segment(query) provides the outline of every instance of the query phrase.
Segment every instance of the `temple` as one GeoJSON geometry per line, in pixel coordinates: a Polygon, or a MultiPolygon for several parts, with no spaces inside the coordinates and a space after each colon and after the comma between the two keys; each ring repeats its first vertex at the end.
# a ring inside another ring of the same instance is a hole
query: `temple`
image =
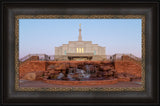
{"type": "Polygon", "coordinates": [[[69,41],[69,43],[67,44],[63,44],[63,45],[59,47],[55,47],[55,55],[54,59],[57,61],[68,60],[75,60],[79,61],[83,60],[81,61],[88,60],[96,60],[100,61],[102,60],[106,60],[106,58],[105,47],[102,47],[97,44],[92,44],[92,41],[83,41],[82,39],[81,30],[82,32],[81,27],[81,23],[79,26],[79,32],[78,41],[69,41]]]}

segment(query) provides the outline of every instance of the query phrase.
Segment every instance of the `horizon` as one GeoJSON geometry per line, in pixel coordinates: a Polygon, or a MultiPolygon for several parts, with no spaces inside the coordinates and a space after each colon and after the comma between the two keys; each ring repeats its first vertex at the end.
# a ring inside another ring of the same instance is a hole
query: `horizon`
{"type": "Polygon", "coordinates": [[[25,56],[29,54],[39,54],[54,55],[54,48],[57,47],[61,46],[64,44],[68,44],[69,41],[77,41],[79,32],[78,33],[79,28],[79,24],[81,24],[82,34],[82,41],[92,41],[92,44],[97,44],[100,46],[106,47],[106,55],[123,54],[132,54],[136,56],[137,57],[141,58],[142,54],[141,53],[141,38],[142,40],[141,35],[142,30],[141,25],[141,19],[19,19],[19,58],[23,58],[25,56]]]}

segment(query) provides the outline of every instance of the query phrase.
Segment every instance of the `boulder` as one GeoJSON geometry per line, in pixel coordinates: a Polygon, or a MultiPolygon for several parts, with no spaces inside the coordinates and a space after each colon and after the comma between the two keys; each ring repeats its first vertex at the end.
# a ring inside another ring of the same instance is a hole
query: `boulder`
{"type": "Polygon", "coordinates": [[[62,74],[61,72],[57,77],[57,79],[62,79],[64,76],[63,72],[62,74]]]}
{"type": "Polygon", "coordinates": [[[62,80],[69,80],[69,78],[65,77],[63,77],[62,80]]]}
{"type": "Polygon", "coordinates": [[[42,78],[47,79],[48,79],[49,76],[45,76],[42,78]]]}
{"type": "Polygon", "coordinates": [[[44,71],[37,71],[35,72],[36,76],[36,80],[42,79],[39,77],[41,77],[44,75],[44,71]]]}
{"type": "Polygon", "coordinates": [[[114,74],[111,70],[110,72],[109,70],[108,75],[113,75],[114,74]]]}
{"type": "Polygon", "coordinates": [[[69,66],[69,67],[74,68],[78,67],[77,66],[75,63],[71,63],[69,66]]]}
{"type": "Polygon", "coordinates": [[[120,73],[118,73],[118,78],[125,78],[124,74],[120,73]]]}
{"type": "Polygon", "coordinates": [[[44,76],[47,76],[49,74],[46,72],[45,71],[44,76]]]}
{"type": "Polygon", "coordinates": [[[54,69],[55,67],[55,66],[51,64],[51,65],[48,66],[47,69],[48,70],[54,69]]]}
{"type": "Polygon", "coordinates": [[[91,74],[90,78],[96,78],[97,76],[97,74],[91,74]]]}
{"type": "Polygon", "coordinates": [[[112,72],[116,72],[116,70],[114,69],[109,70],[112,72]]]}
{"type": "Polygon", "coordinates": [[[112,76],[108,77],[107,76],[106,80],[113,80],[115,78],[112,76]]]}
{"type": "Polygon", "coordinates": [[[23,78],[21,79],[28,80],[36,80],[36,73],[34,72],[30,73],[25,74],[23,78]]]}
{"type": "Polygon", "coordinates": [[[97,77],[102,77],[103,76],[103,72],[99,71],[97,73],[97,77]]]}
{"type": "Polygon", "coordinates": [[[50,73],[55,73],[55,70],[53,69],[48,72],[50,73]]]}
{"type": "Polygon", "coordinates": [[[92,73],[95,69],[95,68],[92,64],[90,67],[90,71],[92,71],[92,73]]]}
{"type": "Polygon", "coordinates": [[[43,80],[43,79],[42,75],[41,77],[37,77],[36,80],[43,80]]]}
{"type": "Polygon", "coordinates": [[[56,75],[53,73],[51,73],[48,78],[49,79],[56,79],[56,75]]]}
{"type": "Polygon", "coordinates": [[[108,72],[104,71],[103,74],[103,75],[105,78],[108,74],[108,72]]]}
{"type": "Polygon", "coordinates": [[[80,74],[76,73],[71,77],[76,78],[80,77],[79,76],[79,75],[80,74]]]}
{"type": "Polygon", "coordinates": [[[105,71],[113,69],[113,67],[111,66],[101,66],[101,69],[105,71]]]}

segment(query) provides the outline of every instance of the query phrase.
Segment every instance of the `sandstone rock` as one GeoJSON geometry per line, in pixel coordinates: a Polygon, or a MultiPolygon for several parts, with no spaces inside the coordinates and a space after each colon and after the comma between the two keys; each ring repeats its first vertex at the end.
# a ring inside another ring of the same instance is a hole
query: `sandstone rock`
{"type": "Polygon", "coordinates": [[[55,67],[55,66],[51,64],[51,65],[48,66],[47,69],[48,70],[54,69],[55,67]]]}
{"type": "Polygon", "coordinates": [[[112,76],[105,78],[108,80],[113,80],[115,78],[112,76]]]}
{"type": "Polygon", "coordinates": [[[78,69],[82,69],[84,67],[82,65],[78,65],[78,69]]]}
{"type": "Polygon", "coordinates": [[[36,80],[40,79],[38,78],[41,77],[44,75],[44,71],[37,71],[35,72],[36,76],[36,80]]]}
{"type": "Polygon", "coordinates": [[[37,77],[36,80],[43,80],[43,77],[37,77]]]}
{"type": "Polygon", "coordinates": [[[105,71],[113,69],[113,67],[111,66],[101,66],[100,68],[105,71]]]}
{"type": "Polygon", "coordinates": [[[103,80],[105,78],[101,77],[97,77],[99,78],[96,78],[96,80],[103,80]]]}
{"type": "Polygon", "coordinates": [[[44,75],[45,76],[47,76],[49,74],[45,72],[44,75]]]}
{"type": "Polygon", "coordinates": [[[96,78],[97,76],[97,74],[91,74],[90,78],[96,78]]]}
{"type": "Polygon", "coordinates": [[[55,69],[56,71],[60,71],[61,69],[61,67],[56,67],[55,69]]]}
{"type": "Polygon", "coordinates": [[[48,78],[49,79],[56,79],[56,75],[52,73],[51,73],[48,78]]]}
{"type": "Polygon", "coordinates": [[[44,76],[43,78],[47,79],[49,76],[44,76]]]}
{"type": "Polygon", "coordinates": [[[114,72],[110,71],[109,70],[108,75],[113,75],[113,73],[114,72]]]}
{"type": "Polygon", "coordinates": [[[29,80],[36,80],[36,73],[34,72],[30,73],[28,73],[25,75],[24,76],[22,79],[29,80]]]}
{"type": "Polygon", "coordinates": [[[103,76],[103,72],[99,71],[97,73],[97,77],[102,77],[103,76]]]}
{"type": "Polygon", "coordinates": [[[108,72],[104,71],[106,72],[103,72],[103,75],[104,77],[108,75],[108,72]]]}
{"type": "Polygon", "coordinates": [[[90,71],[94,71],[95,69],[96,68],[92,65],[90,65],[90,69],[89,67],[90,71]]]}
{"type": "Polygon", "coordinates": [[[116,70],[114,69],[109,70],[112,72],[116,72],[116,70]]]}
{"type": "Polygon", "coordinates": [[[73,76],[73,78],[78,78],[79,76],[76,72],[73,76]]]}
{"type": "Polygon", "coordinates": [[[59,68],[61,69],[59,70],[66,70],[66,67],[65,62],[64,64],[60,64],[59,68]]]}
{"type": "Polygon", "coordinates": [[[61,72],[59,71],[54,71],[55,74],[59,74],[61,72]]]}
{"type": "Polygon", "coordinates": [[[69,78],[65,77],[63,77],[62,80],[69,80],[69,78]]]}
{"type": "Polygon", "coordinates": [[[122,74],[118,74],[118,78],[125,78],[125,76],[121,73],[122,74]]]}
{"type": "Polygon", "coordinates": [[[47,71],[44,71],[44,73],[49,73],[48,69],[47,71]]]}
{"type": "Polygon", "coordinates": [[[55,73],[55,70],[53,69],[48,72],[50,73],[55,73]]]}
{"type": "Polygon", "coordinates": [[[78,67],[77,66],[74,62],[73,64],[70,64],[69,67],[74,68],[78,67]]]}

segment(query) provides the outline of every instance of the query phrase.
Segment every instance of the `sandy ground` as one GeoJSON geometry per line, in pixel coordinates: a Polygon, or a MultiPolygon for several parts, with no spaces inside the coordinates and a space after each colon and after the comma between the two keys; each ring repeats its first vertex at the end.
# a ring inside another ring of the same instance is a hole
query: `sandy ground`
{"type": "Polygon", "coordinates": [[[96,85],[86,86],[82,86],[74,85],[76,86],[59,85],[46,83],[42,81],[32,81],[24,80],[20,80],[20,87],[39,87],[43,88],[54,87],[93,87],[91,88],[96,87],[101,87],[105,88],[112,87],[141,87],[142,86],[141,82],[131,81],[133,82],[119,82],[115,84],[109,85],[98,85],[94,86],[96,85]]]}

